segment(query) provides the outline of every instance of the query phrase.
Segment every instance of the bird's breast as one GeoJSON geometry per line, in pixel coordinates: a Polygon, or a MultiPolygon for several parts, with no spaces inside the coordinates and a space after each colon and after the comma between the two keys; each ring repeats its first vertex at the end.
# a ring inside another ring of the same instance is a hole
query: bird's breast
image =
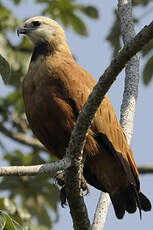
{"type": "Polygon", "coordinates": [[[47,85],[51,78],[51,75],[53,79],[53,73],[52,75],[53,70],[52,65],[47,65],[47,64],[43,57],[39,57],[35,62],[31,62],[30,67],[28,71],[27,77],[25,79],[25,87],[35,87],[33,88],[37,89],[44,85],[44,86],[47,85]]]}
{"type": "Polygon", "coordinates": [[[39,72],[35,80],[28,81],[30,80],[25,78],[23,85],[23,95],[25,107],[26,116],[30,126],[35,136],[45,145],[47,149],[59,158],[62,158],[65,153],[66,148],[70,137],[71,131],[75,124],[75,118],[71,107],[66,101],[64,90],[62,87],[62,83],[60,84],[54,77],[49,79],[46,77],[42,80],[39,72]],[[41,79],[41,81],[36,83],[36,79],[41,79]]]}

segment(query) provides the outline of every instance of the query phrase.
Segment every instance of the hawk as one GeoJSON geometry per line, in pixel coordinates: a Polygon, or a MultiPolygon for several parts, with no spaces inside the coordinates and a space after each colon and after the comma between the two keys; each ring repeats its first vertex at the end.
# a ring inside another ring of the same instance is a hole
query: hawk
{"type": "MultiPolygon", "coordinates": [[[[33,42],[33,51],[27,75],[25,77],[23,83],[23,95],[27,119],[34,134],[52,154],[61,159],[64,155],[66,151],[72,130],[74,127],[78,116],[89,95],[97,81],[85,70],[78,65],[73,58],[69,47],[67,44],[64,31],[60,25],[55,21],[47,17],[39,16],[28,19],[22,27],[18,28],[17,33],[26,35],[33,42]]],[[[147,197],[141,192],[138,172],[130,146],[128,145],[126,137],[118,121],[112,105],[106,94],[95,116],[87,136],[84,151],[86,158],[83,171],[84,177],[89,184],[102,191],[109,193],[117,218],[121,219],[124,215],[126,210],[129,213],[134,213],[138,207],[141,215],[141,210],[147,211],[151,210],[151,204],[147,197]]]]}

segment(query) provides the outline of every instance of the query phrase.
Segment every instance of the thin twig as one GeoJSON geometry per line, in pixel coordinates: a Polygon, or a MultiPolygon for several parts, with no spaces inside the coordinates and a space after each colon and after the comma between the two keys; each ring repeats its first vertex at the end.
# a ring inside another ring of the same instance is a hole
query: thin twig
{"type": "Polygon", "coordinates": [[[153,172],[153,165],[148,165],[150,164],[146,165],[143,165],[138,167],[138,169],[139,173],[143,175],[146,174],[152,174],[153,172]]]}
{"type": "Polygon", "coordinates": [[[12,139],[20,143],[30,147],[35,148],[41,151],[47,151],[43,146],[37,139],[28,137],[28,136],[23,133],[15,133],[12,131],[11,131],[8,129],[0,122],[0,130],[3,134],[12,139]]]}

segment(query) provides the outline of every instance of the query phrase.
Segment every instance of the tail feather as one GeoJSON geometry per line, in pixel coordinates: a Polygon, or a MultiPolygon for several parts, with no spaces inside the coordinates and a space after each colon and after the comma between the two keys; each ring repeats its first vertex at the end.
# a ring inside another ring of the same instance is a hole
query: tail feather
{"type": "Polygon", "coordinates": [[[126,209],[128,213],[134,213],[135,212],[137,208],[136,203],[136,198],[134,192],[135,191],[131,191],[128,195],[127,193],[126,205],[126,209]]]}
{"type": "Polygon", "coordinates": [[[136,186],[132,186],[133,189],[135,194],[136,202],[135,204],[138,206],[140,217],[140,221],[142,218],[142,211],[140,210],[142,210],[141,206],[141,202],[139,197],[139,193],[135,187],[136,186]]]}
{"type": "Polygon", "coordinates": [[[114,194],[112,197],[111,195],[111,199],[115,212],[115,213],[118,219],[122,219],[125,213],[126,207],[126,203],[124,201],[124,196],[122,194],[118,193],[114,194]]]}
{"type": "Polygon", "coordinates": [[[129,213],[134,213],[138,207],[140,215],[140,220],[142,215],[140,210],[149,211],[151,210],[151,204],[148,198],[142,193],[138,193],[135,187],[130,184],[128,188],[119,192],[115,193],[111,196],[112,204],[113,204],[116,216],[120,219],[124,216],[126,210],[129,213]]]}
{"type": "Polygon", "coordinates": [[[144,194],[140,192],[139,194],[139,198],[141,203],[141,209],[145,211],[150,211],[152,207],[151,208],[151,204],[149,200],[144,194]]]}

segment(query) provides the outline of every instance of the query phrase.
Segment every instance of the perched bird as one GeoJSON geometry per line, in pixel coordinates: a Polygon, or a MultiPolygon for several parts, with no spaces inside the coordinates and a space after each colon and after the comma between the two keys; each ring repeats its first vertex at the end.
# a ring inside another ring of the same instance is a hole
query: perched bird
{"type": "MultiPolygon", "coordinates": [[[[68,45],[67,45],[64,31],[60,25],[55,21],[46,17],[39,16],[28,19],[21,28],[18,28],[17,33],[27,35],[32,42],[34,47],[28,72],[23,81],[23,95],[26,115],[30,126],[34,134],[52,154],[61,159],[64,155],[68,144],[72,129],[75,125],[78,115],[86,101],[96,82],[96,80],[85,70],[78,65],[73,58],[68,45]]],[[[147,211],[151,210],[151,204],[147,197],[140,191],[140,185],[138,172],[130,146],[128,145],[126,137],[117,119],[112,105],[107,95],[106,95],[97,112],[88,133],[84,150],[86,157],[83,173],[85,178],[88,183],[98,189],[109,193],[117,218],[122,218],[126,211],[130,213],[134,213],[138,207],[141,215],[141,210],[147,211]]]]}

